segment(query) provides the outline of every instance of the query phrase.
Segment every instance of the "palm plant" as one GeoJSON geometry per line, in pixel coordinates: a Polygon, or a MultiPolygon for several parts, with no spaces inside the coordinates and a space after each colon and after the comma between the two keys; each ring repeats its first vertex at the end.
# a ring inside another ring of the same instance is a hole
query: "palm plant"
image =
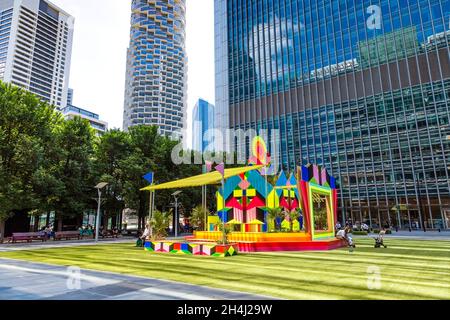
{"type": "Polygon", "coordinates": [[[167,229],[169,228],[170,222],[170,214],[159,211],[155,211],[152,218],[151,222],[152,234],[152,241],[155,241],[164,239],[167,235],[167,229]]]}
{"type": "Polygon", "coordinates": [[[267,210],[268,214],[269,229],[272,229],[269,227],[273,224],[275,230],[279,230],[279,226],[277,222],[276,221],[277,218],[282,216],[282,209],[280,208],[270,208],[267,210]]]}
{"type": "Polygon", "coordinates": [[[290,221],[290,227],[291,225],[290,231],[293,232],[294,222],[295,221],[299,219],[300,215],[299,211],[298,210],[294,210],[289,213],[290,221]]]}
{"type": "Polygon", "coordinates": [[[191,216],[190,218],[193,226],[197,228],[199,230],[204,230],[206,231],[205,221],[205,217],[209,216],[210,212],[206,209],[203,206],[199,205],[192,210],[191,216]]]}
{"type": "Polygon", "coordinates": [[[224,236],[223,239],[218,241],[218,244],[221,245],[225,245],[229,244],[228,237],[232,230],[231,229],[229,225],[221,223],[218,223],[217,225],[217,229],[221,232],[222,232],[224,236]]]}

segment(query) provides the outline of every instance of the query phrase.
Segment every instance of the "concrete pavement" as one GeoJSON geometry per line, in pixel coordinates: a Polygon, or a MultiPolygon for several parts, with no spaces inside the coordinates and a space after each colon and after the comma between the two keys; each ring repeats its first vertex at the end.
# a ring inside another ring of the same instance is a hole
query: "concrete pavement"
{"type": "Polygon", "coordinates": [[[71,268],[0,258],[0,300],[265,300],[273,298],[243,293],[216,289],[148,278],[123,275],[113,273],[82,270],[75,268],[71,268]]]}

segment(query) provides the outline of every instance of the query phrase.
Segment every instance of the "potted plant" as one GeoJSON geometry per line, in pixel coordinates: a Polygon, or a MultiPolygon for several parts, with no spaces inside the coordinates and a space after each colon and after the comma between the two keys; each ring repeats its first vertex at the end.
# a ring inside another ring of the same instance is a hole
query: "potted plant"
{"type": "Polygon", "coordinates": [[[169,228],[170,222],[169,215],[168,213],[164,213],[160,211],[155,211],[152,218],[151,223],[151,240],[154,241],[164,240],[167,236],[167,229],[169,228]]]}
{"type": "Polygon", "coordinates": [[[204,230],[206,231],[205,221],[205,217],[208,217],[210,214],[209,210],[205,210],[205,209],[202,205],[195,207],[192,211],[191,217],[190,218],[193,225],[196,229],[197,230],[204,230]]]}
{"type": "Polygon", "coordinates": [[[290,219],[290,232],[294,232],[293,227],[294,229],[294,221],[298,220],[300,216],[300,212],[298,210],[294,210],[289,213],[290,219]]]}
{"type": "Polygon", "coordinates": [[[267,210],[268,214],[269,215],[267,215],[269,227],[271,232],[279,231],[281,229],[281,225],[279,224],[277,220],[282,217],[282,209],[280,208],[270,208],[267,210]],[[273,224],[273,230],[270,228],[273,224]]]}

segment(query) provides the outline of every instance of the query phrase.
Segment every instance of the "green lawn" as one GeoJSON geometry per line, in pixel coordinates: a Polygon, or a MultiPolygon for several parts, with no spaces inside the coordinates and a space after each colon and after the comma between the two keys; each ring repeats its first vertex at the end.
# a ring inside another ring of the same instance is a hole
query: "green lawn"
{"type": "Polygon", "coordinates": [[[181,282],[290,299],[450,299],[450,241],[388,240],[389,249],[373,249],[373,241],[357,239],[358,247],[352,254],[346,249],[327,252],[276,253],[242,254],[236,257],[224,258],[197,257],[148,253],[129,244],[120,244],[0,253],[0,257],[27,260],[58,265],[77,266],[88,269],[108,271],[177,281],[181,282]],[[378,269],[381,273],[381,288],[370,290],[368,285],[378,287],[369,271],[378,269]]]}

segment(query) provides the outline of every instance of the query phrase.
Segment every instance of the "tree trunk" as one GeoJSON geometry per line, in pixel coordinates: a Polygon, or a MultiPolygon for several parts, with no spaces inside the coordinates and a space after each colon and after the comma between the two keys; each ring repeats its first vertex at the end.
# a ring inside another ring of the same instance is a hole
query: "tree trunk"
{"type": "Polygon", "coordinates": [[[0,243],[2,243],[5,237],[5,223],[6,221],[2,219],[0,219],[0,243]]]}
{"type": "Polygon", "coordinates": [[[34,216],[34,228],[33,232],[38,232],[39,230],[39,228],[40,216],[34,216]]]}
{"type": "Polygon", "coordinates": [[[82,227],[83,223],[83,216],[77,216],[77,228],[82,227]]]}
{"type": "Polygon", "coordinates": [[[103,228],[105,231],[108,230],[108,219],[106,215],[106,213],[105,213],[102,218],[101,221],[101,226],[103,226],[103,228]]]}
{"type": "Polygon", "coordinates": [[[63,228],[63,218],[61,214],[57,213],[56,212],[55,218],[57,223],[56,226],[56,230],[53,231],[58,232],[64,231],[62,230],[63,228]]]}

